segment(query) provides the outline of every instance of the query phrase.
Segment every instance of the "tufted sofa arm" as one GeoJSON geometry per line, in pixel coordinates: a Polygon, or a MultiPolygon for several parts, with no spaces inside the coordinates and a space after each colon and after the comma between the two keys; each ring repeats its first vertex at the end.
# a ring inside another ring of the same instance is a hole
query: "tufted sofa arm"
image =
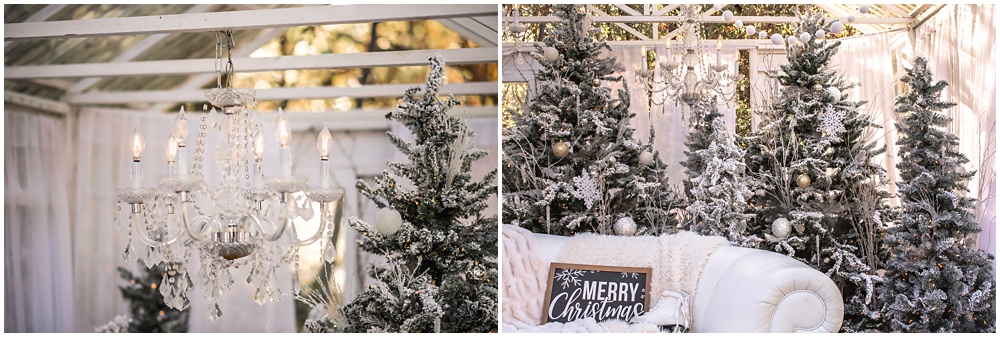
{"type": "Polygon", "coordinates": [[[692,332],[838,332],[842,324],[844,307],[841,293],[834,283],[825,275],[798,261],[783,255],[768,251],[726,246],[715,251],[702,271],[694,301],[694,312],[692,332]]]}

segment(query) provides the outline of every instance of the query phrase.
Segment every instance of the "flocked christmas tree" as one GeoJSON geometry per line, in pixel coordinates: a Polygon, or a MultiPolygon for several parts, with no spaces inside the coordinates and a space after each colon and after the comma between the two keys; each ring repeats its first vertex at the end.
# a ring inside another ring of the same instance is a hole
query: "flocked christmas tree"
{"type": "Polygon", "coordinates": [[[908,91],[896,99],[896,111],[901,119],[896,126],[900,134],[898,168],[902,179],[898,185],[902,207],[897,225],[889,229],[885,239],[892,256],[887,262],[884,286],[879,289],[886,308],[884,314],[889,331],[918,332],[996,332],[994,258],[982,250],[967,246],[970,235],[980,232],[981,228],[970,210],[974,208],[974,199],[965,196],[967,183],[976,172],[963,173],[957,170],[970,161],[958,151],[959,138],[946,131],[951,119],[942,112],[956,104],[939,100],[941,92],[948,85],[945,81],[934,82],[924,58],[917,58],[902,80],[909,87],[908,91]]]}
{"type": "Polygon", "coordinates": [[[165,333],[183,333],[188,331],[190,311],[174,309],[166,305],[159,286],[166,276],[167,270],[161,263],[147,269],[144,263],[139,263],[140,272],[138,276],[125,268],[119,266],[118,270],[121,277],[125,282],[119,288],[124,299],[128,302],[130,313],[127,317],[117,317],[106,325],[98,328],[98,332],[165,333]]]}
{"type": "Polygon", "coordinates": [[[705,165],[702,156],[694,155],[697,151],[707,149],[712,141],[713,121],[722,116],[716,105],[716,98],[699,100],[690,107],[693,116],[689,127],[689,131],[686,137],[685,142],[686,149],[684,153],[686,159],[680,163],[685,169],[686,178],[683,182],[684,189],[686,196],[689,200],[693,198],[692,189],[694,186],[692,180],[702,174],[705,170],[705,165]]]}
{"type": "Polygon", "coordinates": [[[688,156],[688,162],[698,161],[703,166],[702,173],[690,180],[692,186],[690,192],[692,197],[686,209],[691,216],[690,230],[703,235],[722,236],[734,244],[739,246],[755,248],[762,239],[747,230],[747,225],[753,216],[752,211],[748,209],[747,202],[754,194],[751,181],[746,174],[746,166],[743,162],[745,150],[736,144],[726,129],[722,118],[713,118],[708,126],[709,132],[703,135],[708,142],[704,149],[697,150],[688,156]]]}
{"type": "Polygon", "coordinates": [[[579,232],[631,234],[658,234],[674,230],[677,224],[669,212],[678,202],[677,196],[669,187],[665,173],[666,166],[652,150],[648,141],[644,143],[635,139],[629,123],[634,114],[629,112],[629,97],[626,89],[619,90],[616,99],[603,83],[622,81],[615,73],[622,70],[617,60],[603,53],[610,50],[606,42],[594,37],[598,30],[590,27],[583,5],[551,5],[552,14],[560,19],[544,39],[545,49],[539,47],[535,57],[543,67],[536,75],[539,90],[523,114],[512,114],[513,125],[503,131],[503,222],[521,226],[534,232],[568,235],[579,232]]]}
{"type": "Polygon", "coordinates": [[[885,223],[891,220],[892,214],[884,200],[888,195],[882,188],[886,173],[873,158],[885,151],[876,147],[872,134],[877,126],[860,109],[864,102],[849,101],[843,92],[851,87],[828,64],[840,44],[822,38],[822,32],[842,29],[840,22],[828,24],[818,12],[801,15],[796,35],[801,43],[789,42],[786,46],[788,62],[776,78],[781,86],[781,92],[769,111],[762,111],[762,128],[744,141],[750,144],[745,162],[762,185],[751,202],[756,214],[753,230],[764,238],[762,247],[787,254],[814,267],[830,276],[845,296],[845,331],[869,330],[878,328],[878,312],[873,290],[880,278],[875,274],[885,257],[881,239],[885,223]]]}
{"type": "Polygon", "coordinates": [[[402,123],[412,132],[415,140],[411,143],[387,132],[390,140],[409,162],[389,162],[389,169],[376,179],[374,188],[360,180],[357,185],[360,193],[372,200],[381,208],[373,226],[357,218],[351,218],[350,223],[363,237],[361,248],[371,253],[385,255],[387,267],[373,267],[370,275],[379,282],[370,287],[344,308],[348,332],[495,332],[497,327],[497,217],[483,215],[488,199],[496,193],[496,170],[489,172],[481,181],[473,181],[470,171],[472,162],[487,155],[485,151],[473,147],[474,134],[461,119],[447,115],[448,110],[460,103],[455,98],[439,99],[439,90],[444,80],[444,63],[440,57],[433,57],[426,89],[412,88],[407,91],[400,108],[387,114],[387,118],[402,123]]]}

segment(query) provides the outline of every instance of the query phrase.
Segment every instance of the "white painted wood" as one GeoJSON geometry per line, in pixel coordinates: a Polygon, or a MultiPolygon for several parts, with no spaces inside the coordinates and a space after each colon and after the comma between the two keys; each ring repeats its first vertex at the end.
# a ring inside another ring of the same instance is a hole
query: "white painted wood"
{"type": "MultiPolygon", "coordinates": [[[[477,48],[372,52],[344,54],[330,54],[260,58],[238,57],[233,59],[236,72],[256,72],[282,70],[330,69],[343,69],[373,67],[390,67],[426,65],[430,56],[441,55],[447,63],[452,65],[490,63],[497,62],[497,53],[495,48],[477,48]]],[[[207,59],[146,61],[121,63],[102,63],[4,67],[4,79],[15,79],[134,76],[192,74],[215,74],[215,58],[207,59]]]]}
{"type": "MultiPolygon", "coordinates": [[[[320,126],[325,125],[332,131],[352,130],[356,131],[367,130],[388,130],[391,122],[385,119],[385,114],[394,109],[372,109],[368,110],[356,109],[344,111],[298,112],[285,112],[293,131],[301,131],[320,126]]],[[[472,107],[458,106],[448,111],[448,115],[469,119],[497,119],[499,110],[497,106],[486,106],[472,107]]],[[[80,111],[95,112],[103,112],[147,114],[151,111],[142,110],[95,107],[84,107],[80,111]]],[[[277,111],[257,111],[263,122],[269,125],[273,125],[277,118],[277,111]]],[[[200,111],[195,112],[189,111],[192,116],[201,115],[200,111]]]]}
{"type": "Polygon", "coordinates": [[[171,15],[84,20],[4,24],[4,41],[44,38],[62,38],[190,32],[271,28],[384,21],[429,20],[446,18],[497,15],[497,5],[449,5],[400,5],[396,6],[374,5],[349,5],[306,7],[171,15]]]}
{"type": "Polygon", "coordinates": [[[66,80],[58,79],[33,79],[28,81],[36,84],[64,91],[66,91],[74,84],[71,82],[66,80]]]}
{"type": "MultiPolygon", "coordinates": [[[[723,47],[726,48],[748,49],[755,48],[765,48],[773,45],[769,39],[723,39],[723,47]]],[[[650,41],[645,41],[634,40],[630,41],[607,41],[608,45],[613,47],[618,46],[638,46],[642,45],[651,46],[650,41]]],[[[504,42],[501,46],[505,52],[512,48],[513,44],[504,42]]],[[[705,40],[705,44],[714,48],[716,45],[716,40],[705,40]]],[[[525,48],[523,45],[521,49],[525,49],[530,52],[534,51],[533,42],[529,42],[529,47],[525,48]]],[[[663,39],[662,37],[654,43],[663,43],[663,39]]],[[[544,43],[539,42],[539,45],[544,46],[544,43]]]]}
{"type": "Polygon", "coordinates": [[[890,4],[877,4],[876,6],[882,7],[900,17],[911,17],[906,12],[896,5],[890,4]]]}
{"type": "MultiPolygon", "coordinates": [[[[602,16],[593,18],[593,22],[643,23],[654,22],[680,22],[681,18],[676,16],[602,16]]],[[[742,20],[745,24],[758,23],[791,23],[798,22],[798,18],[792,17],[762,16],[734,16],[734,20],[742,20]]],[[[889,18],[867,17],[858,17],[852,25],[873,24],[909,24],[915,20],[912,18],[889,18]]],[[[560,20],[552,16],[522,16],[519,20],[526,23],[541,23],[556,22],[560,20]]],[[[702,21],[706,23],[725,23],[726,21],[720,16],[706,16],[702,21]]],[[[829,20],[840,20],[846,23],[848,18],[844,17],[840,17],[826,18],[829,20]]]]}
{"type": "MultiPolygon", "coordinates": [[[[60,11],[68,5],[64,4],[51,4],[53,5],[48,5],[26,19],[24,22],[40,22],[45,21],[60,11]]],[[[14,47],[17,44],[13,41],[5,41],[4,45],[4,49],[5,53],[14,47]]]]}
{"type": "MultiPolygon", "coordinates": [[[[157,45],[169,36],[168,34],[154,34],[148,36],[130,47],[114,58],[108,63],[121,63],[131,61],[135,59],[144,53],[157,45]]],[[[79,81],[68,89],[67,92],[72,93],[81,93],[92,87],[100,81],[100,77],[89,77],[79,81]]],[[[198,4],[192,6],[186,10],[183,14],[200,13],[209,12],[222,5],[206,4],[198,4]]]]}
{"type": "MultiPolygon", "coordinates": [[[[269,101],[299,99],[331,99],[343,97],[356,98],[389,97],[401,97],[406,90],[420,84],[388,84],[386,85],[371,85],[356,87],[321,87],[277,88],[256,90],[256,100],[261,101],[269,101]]],[[[183,102],[204,102],[205,98],[202,90],[160,90],[156,91],[98,92],[93,92],[74,95],[68,95],[64,98],[68,103],[80,105],[95,104],[111,104],[183,102]]],[[[498,95],[498,82],[466,82],[468,83],[446,84],[441,88],[441,94],[468,95],[498,95]]]]}
{"type": "Polygon", "coordinates": [[[70,114],[72,110],[71,106],[65,103],[15,92],[8,90],[4,90],[4,102],[16,104],[28,107],[63,116],[70,114]]]}
{"type": "Polygon", "coordinates": [[[497,38],[496,17],[493,17],[493,25],[485,25],[478,20],[471,18],[462,18],[442,19],[436,20],[447,28],[472,41],[483,47],[497,47],[497,38]]]}
{"type": "MultiPolygon", "coordinates": [[[[614,23],[619,27],[637,37],[642,40],[649,41],[651,39],[633,28],[622,23],[614,23]]],[[[595,6],[591,5],[587,5],[587,9],[597,14],[598,16],[594,18],[595,23],[597,18],[606,17],[610,17],[608,14],[602,11],[595,6]]]]}

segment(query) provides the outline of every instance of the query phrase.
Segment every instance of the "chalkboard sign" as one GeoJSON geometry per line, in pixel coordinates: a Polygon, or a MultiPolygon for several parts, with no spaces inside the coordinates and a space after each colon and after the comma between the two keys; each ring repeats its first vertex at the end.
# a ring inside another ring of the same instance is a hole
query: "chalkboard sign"
{"type": "Polygon", "coordinates": [[[646,311],[649,306],[649,297],[647,293],[650,287],[651,268],[638,268],[555,263],[550,263],[548,285],[544,305],[545,314],[542,319],[543,324],[550,322],[568,322],[591,316],[599,322],[614,319],[628,321],[646,311]]]}

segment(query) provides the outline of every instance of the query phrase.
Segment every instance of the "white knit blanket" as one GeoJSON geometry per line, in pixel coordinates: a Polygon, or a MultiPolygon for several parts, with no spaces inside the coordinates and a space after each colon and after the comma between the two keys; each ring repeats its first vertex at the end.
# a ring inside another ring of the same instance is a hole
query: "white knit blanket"
{"type": "Polygon", "coordinates": [[[696,297],[698,280],[710,256],[719,246],[728,245],[728,241],[724,237],[710,236],[701,236],[686,230],[673,235],[628,237],[603,235],[587,233],[572,237],[570,241],[561,251],[555,262],[596,265],[632,267],[652,267],[650,306],[656,305],[665,290],[681,291],[696,297]]]}
{"type": "MultiPolygon", "coordinates": [[[[722,237],[701,237],[689,232],[682,232],[674,235],[655,237],[625,237],[582,234],[572,238],[560,254],[556,262],[653,268],[651,295],[658,296],[666,289],[685,291],[689,294],[695,294],[698,279],[708,257],[718,247],[727,243],[722,237]]],[[[533,234],[517,226],[506,225],[502,227],[503,242],[502,332],[656,332],[656,326],[648,324],[629,324],[618,320],[598,323],[591,318],[567,323],[550,323],[540,326],[549,264],[544,251],[533,234]]],[[[650,304],[656,303],[659,299],[652,297],[650,304]]]]}

